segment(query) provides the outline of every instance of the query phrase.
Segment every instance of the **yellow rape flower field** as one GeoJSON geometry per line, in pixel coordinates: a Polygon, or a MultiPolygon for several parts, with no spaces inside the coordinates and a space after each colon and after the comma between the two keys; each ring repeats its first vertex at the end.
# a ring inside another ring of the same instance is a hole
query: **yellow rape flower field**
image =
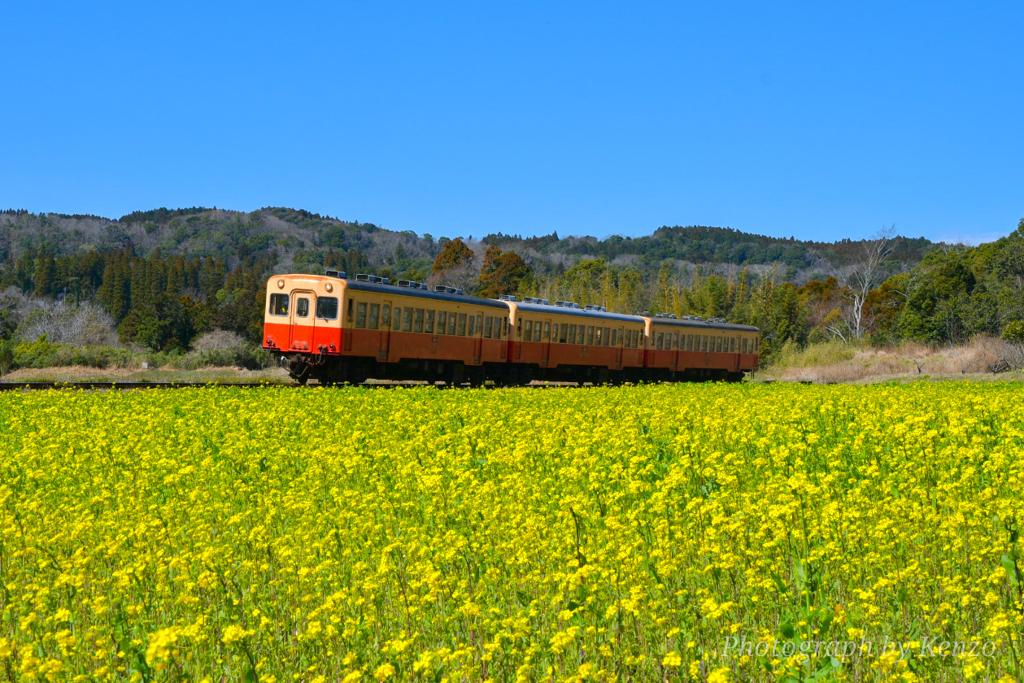
{"type": "Polygon", "coordinates": [[[0,401],[0,680],[97,681],[603,681],[1019,680],[1024,671],[1020,522],[1024,522],[1024,395],[1016,384],[921,384],[903,386],[659,385],[619,388],[511,390],[213,388],[175,391],[5,393],[0,401]]]}

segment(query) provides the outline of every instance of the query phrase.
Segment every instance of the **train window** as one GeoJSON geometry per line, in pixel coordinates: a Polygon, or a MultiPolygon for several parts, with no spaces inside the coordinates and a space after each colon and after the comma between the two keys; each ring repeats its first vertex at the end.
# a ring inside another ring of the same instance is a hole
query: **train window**
{"type": "Polygon", "coordinates": [[[568,332],[567,339],[569,344],[576,344],[576,336],[577,326],[574,324],[570,324],[568,327],[568,332]]]}
{"type": "Polygon", "coordinates": [[[352,298],[348,298],[347,309],[346,321],[350,323],[353,321],[353,313],[354,301],[352,298]]]}
{"type": "Polygon", "coordinates": [[[401,307],[396,306],[394,310],[394,331],[400,331],[401,327],[401,314],[402,310],[401,307]]]}
{"type": "Polygon", "coordinates": [[[693,334],[686,334],[686,351],[693,351],[693,334]]]}
{"type": "Polygon", "coordinates": [[[484,330],[483,337],[489,339],[491,338],[494,324],[494,319],[490,316],[486,316],[484,324],[484,330]]]}
{"type": "Polygon", "coordinates": [[[481,312],[476,315],[477,325],[477,333],[482,335],[483,325],[483,316],[481,312]]]}
{"type": "Polygon", "coordinates": [[[368,327],[375,330],[379,328],[380,308],[380,304],[370,304],[369,310],[368,327]]]}
{"type": "Polygon", "coordinates": [[[731,339],[730,337],[730,351],[734,353],[737,349],[736,337],[732,337],[731,339]]]}
{"type": "Polygon", "coordinates": [[[356,328],[362,329],[366,327],[367,303],[365,302],[358,302],[356,306],[356,313],[355,324],[356,328]]]}
{"type": "Polygon", "coordinates": [[[296,300],[296,315],[299,317],[308,317],[309,313],[309,299],[305,297],[301,297],[296,300]]]}
{"type": "Polygon", "coordinates": [[[603,346],[608,346],[609,344],[610,332],[610,328],[605,327],[603,328],[602,343],[603,346]]]}
{"type": "Polygon", "coordinates": [[[610,345],[614,347],[617,346],[617,330],[613,328],[611,330],[610,345]]]}
{"type": "Polygon", "coordinates": [[[662,350],[663,348],[663,333],[658,333],[656,339],[656,349],[658,350],[662,350]]]}
{"type": "Polygon", "coordinates": [[[720,337],[719,337],[716,343],[716,352],[722,352],[723,348],[724,338],[720,337]]]}
{"type": "Polygon", "coordinates": [[[458,321],[457,332],[458,336],[466,336],[466,322],[467,315],[462,313],[458,314],[458,321]]]}
{"type": "Polygon", "coordinates": [[[389,327],[390,323],[390,304],[384,304],[382,310],[381,322],[381,326],[385,328],[389,327]]]}
{"type": "Polygon", "coordinates": [[[532,339],[532,335],[533,323],[531,320],[525,320],[525,338],[528,342],[532,339]]]}
{"type": "Polygon", "coordinates": [[[537,342],[541,341],[542,330],[542,326],[540,321],[535,321],[533,335],[533,341],[537,342]]]}
{"type": "Polygon", "coordinates": [[[672,350],[680,350],[680,334],[677,332],[673,333],[672,350]]]}
{"type": "Polygon", "coordinates": [[[316,307],[316,317],[321,319],[332,320],[338,318],[338,299],[335,297],[318,297],[316,307]]]}
{"type": "Polygon", "coordinates": [[[755,337],[753,341],[754,341],[754,352],[756,355],[759,351],[759,338],[755,337]]]}
{"type": "Polygon", "coordinates": [[[550,340],[550,329],[551,325],[550,322],[544,322],[543,331],[543,340],[548,341],[550,340]]]}
{"type": "Polygon", "coordinates": [[[437,333],[442,335],[446,334],[447,318],[447,312],[442,310],[437,312],[437,333]]]}
{"type": "Polygon", "coordinates": [[[273,315],[284,316],[288,315],[288,304],[289,296],[286,294],[276,293],[270,295],[270,314],[273,315]]]}
{"type": "Polygon", "coordinates": [[[748,339],[746,338],[742,338],[741,347],[741,353],[746,354],[747,352],[748,339]]]}
{"type": "Polygon", "coordinates": [[[567,343],[568,333],[568,324],[562,323],[560,326],[559,343],[567,343]]]}
{"type": "Polygon", "coordinates": [[[701,335],[701,341],[700,350],[704,352],[708,351],[708,337],[705,335],[701,335]]]}
{"type": "Polygon", "coordinates": [[[414,324],[413,331],[417,333],[423,333],[424,309],[420,308],[416,308],[414,316],[414,324]]]}
{"type": "Polygon", "coordinates": [[[467,336],[471,337],[475,336],[475,316],[472,314],[468,314],[468,325],[467,336]]]}
{"type": "Polygon", "coordinates": [[[593,345],[594,337],[594,326],[586,326],[587,333],[586,338],[586,342],[585,342],[587,346],[593,345]]]}
{"type": "Polygon", "coordinates": [[[403,315],[402,331],[407,332],[412,332],[412,325],[414,310],[411,308],[406,307],[404,310],[403,315]]]}
{"type": "Polygon", "coordinates": [[[450,336],[454,336],[456,332],[457,318],[457,314],[453,312],[448,315],[448,329],[447,334],[450,336]]]}
{"type": "Polygon", "coordinates": [[[429,334],[433,334],[434,329],[435,315],[435,311],[432,309],[428,309],[426,313],[424,325],[424,332],[429,334]]]}

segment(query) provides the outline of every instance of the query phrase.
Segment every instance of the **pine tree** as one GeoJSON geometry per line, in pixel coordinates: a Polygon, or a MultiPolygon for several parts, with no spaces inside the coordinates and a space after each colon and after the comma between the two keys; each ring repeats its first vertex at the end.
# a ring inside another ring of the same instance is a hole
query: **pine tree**
{"type": "Polygon", "coordinates": [[[35,293],[40,296],[51,296],[55,294],[57,287],[57,271],[55,259],[51,254],[46,252],[43,246],[40,246],[38,256],[36,260],[36,267],[34,279],[35,289],[35,293]]]}

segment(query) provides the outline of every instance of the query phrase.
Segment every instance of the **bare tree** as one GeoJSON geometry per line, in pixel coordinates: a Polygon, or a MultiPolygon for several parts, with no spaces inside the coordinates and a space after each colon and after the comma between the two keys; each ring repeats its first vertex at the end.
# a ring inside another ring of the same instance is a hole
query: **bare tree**
{"type": "Polygon", "coordinates": [[[50,342],[77,346],[94,345],[117,345],[117,334],[113,319],[103,308],[89,302],[84,302],[76,306],[69,306],[65,302],[45,299],[27,299],[33,308],[25,317],[23,322],[19,327],[19,337],[25,341],[32,342],[45,335],[50,342]]]}
{"type": "Polygon", "coordinates": [[[865,330],[864,319],[865,307],[869,294],[881,282],[886,271],[884,265],[895,249],[895,225],[880,230],[872,239],[864,242],[856,263],[846,269],[839,279],[847,286],[844,295],[847,305],[843,311],[843,316],[849,331],[850,338],[858,340],[862,338],[865,330]]]}

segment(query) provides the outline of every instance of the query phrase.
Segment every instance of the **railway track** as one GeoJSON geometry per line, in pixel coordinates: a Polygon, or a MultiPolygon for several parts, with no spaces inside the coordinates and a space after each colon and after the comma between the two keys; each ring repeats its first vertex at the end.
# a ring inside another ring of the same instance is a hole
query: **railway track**
{"type": "MultiPolygon", "coordinates": [[[[125,391],[143,389],[179,389],[213,387],[263,388],[268,387],[297,389],[302,388],[313,388],[331,385],[320,385],[316,384],[306,385],[279,383],[239,383],[163,382],[123,382],[80,381],[76,382],[0,382],[0,392],[13,391],[71,390],[75,389],[101,391],[125,391]]],[[[430,385],[423,382],[391,382],[389,383],[365,383],[357,386],[368,388],[383,389],[392,388],[404,388],[430,385]]],[[[564,387],[578,386],[571,383],[536,383],[527,386],[527,388],[564,387]]],[[[493,388],[489,385],[485,388],[493,388]]]]}

